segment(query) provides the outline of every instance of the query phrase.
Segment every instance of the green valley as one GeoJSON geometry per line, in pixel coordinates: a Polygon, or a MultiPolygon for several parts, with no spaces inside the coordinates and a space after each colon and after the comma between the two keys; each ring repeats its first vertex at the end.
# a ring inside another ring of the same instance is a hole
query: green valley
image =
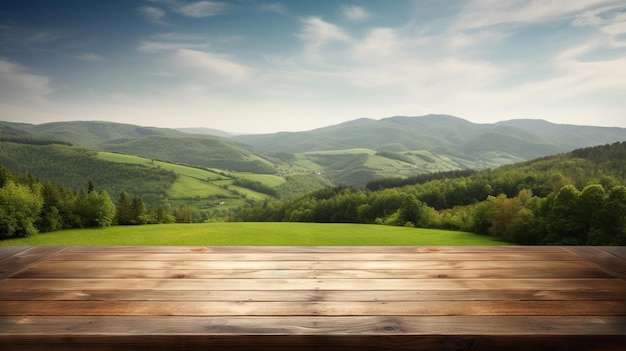
{"type": "Polygon", "coordinates": [[[392,117],[379,120],[362,119],[305,132],[234,136],[224,132],[219,135],[189,134],[170,129],[143,127],[107,122],[60,122],[41,125],[0,122],[0,201],[0,224],[5,238],[69,228],[102,227],[113,225],[184,222],[299,222],[379,224],[480,233],[502,240],[525,244],[583,244],[604,245],[626,243],[626,183],[623,166],[626,149],[626,129],[559,125],[543,121],[517,120],[488,124],[475,124],[453,116],[430,115],[419,117],[392,117]]]}

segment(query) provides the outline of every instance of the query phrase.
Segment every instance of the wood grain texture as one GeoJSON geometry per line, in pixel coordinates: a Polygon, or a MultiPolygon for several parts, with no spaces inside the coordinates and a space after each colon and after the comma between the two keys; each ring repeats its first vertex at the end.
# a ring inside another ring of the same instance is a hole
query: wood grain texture
{"type": "Polygon", "coordinates": [[[0,256],[4,256],[5,258],[0,260],[0,279],[8,277],[17,273],[22,270],[23,270],[36,263],[51,257],[65,249],[61,247],[25,247],[21,250],[16,252],[13,247],[2,247],[0,251],[0,256]]]}
{"type": "Polygon", "coordinates": [[[230,349],[278,350],[296,349],[355,350],[380,349],[409,350],[530,350],[623,350],[626,343],[626,267],[623,248],[584,247],[57,247],[0,247],[0,345],[9,350],[89,350],[230,349]]]}

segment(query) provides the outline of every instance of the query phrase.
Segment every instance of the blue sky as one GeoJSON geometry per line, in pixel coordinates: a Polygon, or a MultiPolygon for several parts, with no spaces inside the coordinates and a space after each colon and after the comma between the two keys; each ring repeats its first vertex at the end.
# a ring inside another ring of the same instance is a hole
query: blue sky
{"type": "Polygon", "coordinates": [[[176,0],[7,0],[0,3],[0,120],[33,123],[78,120],[102,120],[160,127],[202,127],[249,133],[308,130],[362,117],[378,119],[397,115],[414,116],[436,113],[455,115],[480,124],[518,118],[544,119],[556,123],[626,127],[626,3],[622,0],[437,0],[279,1],[245,0],[220,1],[176,0]]]}

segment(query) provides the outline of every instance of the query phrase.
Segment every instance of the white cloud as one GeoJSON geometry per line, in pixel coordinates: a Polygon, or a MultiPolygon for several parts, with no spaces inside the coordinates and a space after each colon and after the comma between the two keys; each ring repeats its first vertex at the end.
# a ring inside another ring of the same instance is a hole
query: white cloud
{"type": "Polygon", "coordinates": [[[285,6],[281,3],[271,3],[267,4],[261,4],[259,8],[263,11],[273,12],[281,14],[287,14],[288,12],[285,6]]]}
{"type": "Polygon", "coordinates": [[[0,100],[9,103],[16,103],[33,102],[37,103],[46,102],[47,96],[55,91],[51,86],[51,81],[49,77],[30,73],[27,68],[19,64],[2,59],[0,59],[0,100]]]}
{"type": "Polygon", "coordinates": [[[354,21],[355,22],[360,21],[364,21],[368,19],[373,15],[363,7],[359,6],[349,5],[351,6],[342,6],[341,9],[343,16],[350,21],[354,21]]]}
{"type": "Polygon", "coordinates": [[[305,55],[312,59],[319,59],[319,50],[325,45],[332,42],[347,42],[351,40],[350,36],[340,27],[325,21],[318,17],[312,17],[314,16],[301,19],[302,29],[295,35],[306,43],[306,50],[305,55]]]}
{"type": "Polygon", "coordinates": [[[187,17],[202,18],[217,15],[225,11],[230,6],[224,2],[209,1],[205,0],[197,1],[173,0],[148,0],[149,2],[154,3],[161,4],[173,12],[187,17]]]}
{"type": "Polygon", "coordinates": [[[104,61],[104,58],[101,56],[97,54],[93,53],[85,53],[80,55],[74,56],[74,58],[80,60],[90,62],[99,62],[104,61]]]}
{"type": "Polygon", "coordinates": [[[573,18],[597,7],[605,5],[610,5],[618,8],[623,2],[616,0],[581,0],[571,1],[549,0],[513,0],[509,1],[491,0],[472,0],[467,3],[461,15],[457,24],[459,29],[471,29],[506,23],[533,23],[553,21],[562,19],[573,18]]]}
{"type": "Polygon", "coordinates": [[[614,47],[626,47],[626,5],[616,5],[612,6],[605,6],[593,9],[585,12],[576,17],[572,24],[579,26],[589,26],[599,28],[599,32],[605,34],[607,39],[607,45],[614,47]]]}
{"type": "Polygon", "coordinates": [[[210,1],[199,1],[190,3],[176,2],[172,9],[176,12],[185,16],[199,18],[207,17],[216,15],[224,11],[228,7],[225,3],[210,1]]]}
{"type": "Polygon", "coordinates": [[[165,11],[159,8],[154,7],[150,6],[144,6],[139,9],[139,10],[141,14],[149,20],[155,23],[162,24],[168,24],[165,20],[166,15],[165,11]]]}
{"type": "Polygon", "coordinates": [[[216,83],[237,83],[250,77],[254,71],[252,68],[236,62],[232,57],[194,50],[186,49],[178,49],[174,54],[172,58],[173,66],[184,72],[194,81],[198,80],[209,85],[216,83]]]}
{"type": "Polygon", "coordinates": [[[144,52],[150,52],[167,51],[183,49],[200,49],[205,48],[208,44],[194,43],[180,43],[176,42],[156,41],[141,41],[138,47],[138,50],[144,52]]]}
{"type": "Polygon", "coordinates": [[[398,46],[400,45],[396,30],[392,28],[375,28],[370,31],[364,39],[355,43],[354,48],[354,54],[356,59],[367,61],[378,61],[385,58],[398,55],[400,49],[398,46]]]}

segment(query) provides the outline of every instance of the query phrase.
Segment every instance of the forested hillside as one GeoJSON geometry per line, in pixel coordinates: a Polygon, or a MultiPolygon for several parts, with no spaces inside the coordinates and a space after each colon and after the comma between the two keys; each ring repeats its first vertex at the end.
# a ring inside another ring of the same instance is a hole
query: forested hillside
{"type": "Polygon", "coordinates": [[[578,148],[626,140],[626,128],[616,128],[562,125],[537,120],[515,120],[490,124],[476,124],[458,117],[443,115],[427,115],[416,117],[395,116],[378,120],[364,118],[309,131],[297,132],[284,132],[272,134],[234,136],[233,140],[261,149],[275,151],[303,152],[360,148],[367,148],[378,151],[391,151],[402,153],[413,150],[427,150],[446,155],[471,161],[483,161],[489,166],[502,164],[493,159],[493,152],[501,153],[526,160],[572,150],[578,148]]]}
{"type": "Polygon", "coordinates": [[[233,220],[252,221],[289,221],[375,223],[464,230],[488,235],[523,244],[626,245],[626,141],[609,145],[579,149],[568,153],[506,166],[493,170],[458,172],[402,179],[382,179],[370,182],[367,189],[363,190],[347,186],[325,188],[288,203],[271,202],[242,212],[233,220]]]}
{"type": "Polygon", "coordinates": [[[13,172],[20,174],[28,173],[38,178],[55,182],[74,191],[83,189],[88,180],[92,180],[101,189],[106,189],[111,195],[116,195],[123,191],[143,197],[152,207],[165,206],[163,201],[168,190],[176,180],[176,173],[159,168],[153,168],[137,164],[119,163],[108,162],[97,157],[98,151],[80,147],[72,147],[65,145],[31,145],[23,143],[0,142],[0,163],[13,172]]]}
{"type": "Polygon", "coordinates": [[[85,189],[85,185],[90,180],[99,189],[104,190],[115,198],[125,191],[130,198],[139,197],[152,210],[161,208],[169,213],[188,212],[184,221],[200,222],[220,219],[232,212],[256,202],[272,198],[287,200],[295,198],[308,192],[331,184],[327,179],[311,172],[287,174],[282,176],[266,174],[233,172],[217,169],[197,168],[129,155],[105,152],[69,145],[63,142],[27,135],[19,136],[14,134],[0,141],[0,165],[17,174],[28,174],[43,181],[51,181],[67,188],[71,191],[80,191],[85,189]]]}
{"type": "Polygon", "coordinates": [[[5,134],[7,138],[14,137],[63,141],[67,144],[86,147],[93,149],[123,153],[197,167],[205,167],[244,172],[267,174],[276,174],[276,166],[272,161],[260,154],[218,137],[206,135],[191,136],[180,131],[165,128],[143,127],[134,125],[96,121],[77,121],[75,122],[59,122],[36,125],[0,122],[0,137],[5,134]]]}
{"type": "Polygon", "coordinates": [[[442,171],[495,168],[502,165],[569,151],[578,148],[626,140],[626,129],[553,124],[542,120],[513,120],[490,124],[477,124],[457,117],[442,115],[429,115],[417,117],[391,117],[378,120],[364,118],[304,132],[288,132],[260,135],[234,135],[213,130],[190,128],[183,130],[198,134],[187,134],[174,129],[145,127],[107,122],[61,122],[36,125],[18,123],[0,122],[0,134],[51,140],[102,150],[141,156],[157,160],[203,168],[214,168],[231,171],[281,175],[311,173],[318,174],[337,185],[344,184],[363,188],[373,178],[407,177],[442,171]]]}

